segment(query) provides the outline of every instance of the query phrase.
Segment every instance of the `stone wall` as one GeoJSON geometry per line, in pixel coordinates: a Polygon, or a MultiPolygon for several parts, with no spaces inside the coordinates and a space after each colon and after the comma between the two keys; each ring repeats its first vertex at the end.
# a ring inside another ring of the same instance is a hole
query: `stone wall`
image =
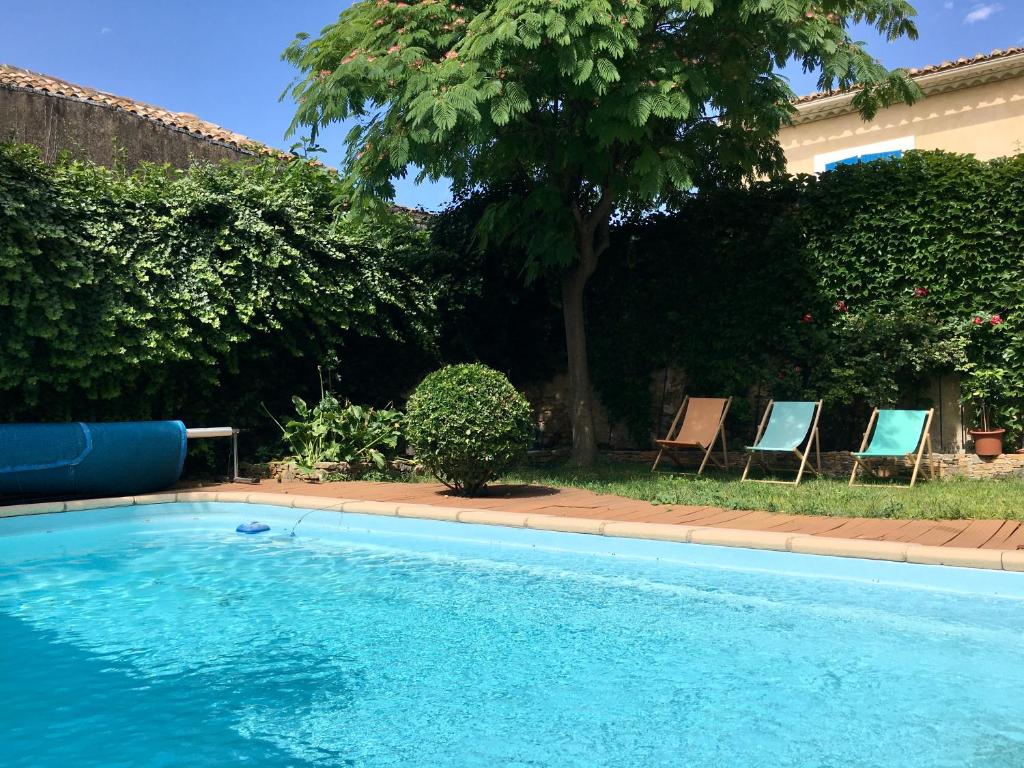
{"type": "Polygon", "coordinates": [[[32,144],[41,148],[45,160],[52,162],[61,151],[67,151],[77,159],[89,160],[109,167],[118,161],[129,167],[133,167],[144,161],[169,164],[182,169],[194,161],[236,160],[250,155],[234,147],[213,141],[161,123],[108,106],[31,91],[0,87],[0,141],[32,144]]]}
{"type": "MultiPolygon", "coordinates": [[[[1024,454],[1003,454],[992,459],[981,458],[971,453],[935,453],[933,457],[937,477],[944,478],[964,477],[978,479],[989,479],[1024,478],[1024,454]]],[[[853,459],[850,451],[830,451],[821,453],[822,475],[837,479],[848,479],[853,466],[853,459]]],[[[653,450],[627,451],[612,451],[605,453],[612,460],[652,465],[658,452],[653,450]]],[[[914,463],[910,461],[892,461],[880,469],[880,476],[890,476],[896,473],[906,475],[914,463]]],[[[742,471],[747,455],[741,451],[730,451],[730,470],[737,472],[742,471]]],[[[701,456],[695,451],[682,454],[678,457],[684,468],[697,468],[701,456]]],[[[776,466],[796,469],[796,459],[789,460],[782,458],[776,466]]],[[[659,469],[671,470],[676,465],[665,456],[659,469]]],[[[922,472],[926,472],[927,456],[922,462],[922,472]]]]}

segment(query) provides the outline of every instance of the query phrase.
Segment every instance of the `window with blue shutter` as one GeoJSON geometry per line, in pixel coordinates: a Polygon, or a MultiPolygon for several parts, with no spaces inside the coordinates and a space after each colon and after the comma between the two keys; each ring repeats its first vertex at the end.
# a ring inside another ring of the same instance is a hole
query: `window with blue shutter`
{"type": "Polygon", "coordinates": [[[842,165],[852,165],[871,162],[882,159],[893,159],[901,157],[903,153],[902,149],[893,151],[879,152],[853,156],[826,164],[825,169],[827,171],[833,170],[842,165]]]}

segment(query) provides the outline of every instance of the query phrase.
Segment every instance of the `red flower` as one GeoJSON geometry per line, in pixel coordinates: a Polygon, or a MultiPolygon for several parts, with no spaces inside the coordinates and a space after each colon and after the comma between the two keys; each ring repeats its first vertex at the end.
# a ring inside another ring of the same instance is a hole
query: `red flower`
{"type": "Polygon", "coordinates": [[[990,320],[992,325],[998,325],[1004,322],[1002,317],[998,314],[993,314],[990,320]]]}
{"type": "Polygon", "coordinates": [[[913,295],[918,298],[922,298],[927,296],[929,292],[926,288],[920,287],[915,287],[913,290],[913,295]]]}
{"type": "Polygon", "coordinates": [[[977,326],[977,325],[981,325],[983,322],[982,318],[979,316],[975,316],[973,320],[973,324],[977,326]]]}
{"type": "Polygon", "coordinates": [[[844,312],[844,313],[849,311],[848,306],[844,300],[837,301],[835,306],[836,310],[840,312],[844,312]]]}
{"type": "Polygon", "coordinates": [[[808,312],[804,314],[801,318],[800,323],[813,323],[813,318],[812,314],[808,312]]]}

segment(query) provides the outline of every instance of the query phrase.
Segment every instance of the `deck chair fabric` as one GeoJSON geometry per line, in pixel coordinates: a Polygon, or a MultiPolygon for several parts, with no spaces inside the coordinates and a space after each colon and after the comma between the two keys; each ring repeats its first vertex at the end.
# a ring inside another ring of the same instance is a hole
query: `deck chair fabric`
{"type": "Polygon", "coordinates": [[[920,443],[923,429],[931,411],[924,410],[877,410],[877,416],[874,431],[869,445],[853,455],[867,458],[876,457],[898,457],[916,453],[920,443]]]}
{"type": "Polygon", "coordinates": [[[757,444],[749,447],[749,450],[772,452],[789,452],[799,447],[803,442],[813,423],[817,404],[813,402],[775,402],[772,409],[769,422],[757,444]]]}
{"type": "Polygon", "coordinates": [[[728,455],[724,430],[724,422],[733,398],[700,398],[687,396],[680,407],[665,439],[655,441],[660,449],[652,469],[655,470],[666,452],[678,465],[683,466],[674,453],[679,450],[697,450],[705,453],[696,474],[701,475],[710,459],[724,469],[728,469],[728,455]],[[721,464],[711,456],[715,443],[720,437],[722,460],[721,464]]]}
{"type": "Polygon", "coordinates": [[[854,485],[859,467],[870,468],[869,462],[882,459],[911,457],[915,460],[909,487],[916,483],[925,449],[929,456],[929,472],[933,476],[935,471],[931,465],[931,450],[930,427],[935,410],[905,410],[889,409],[881,410],[876,408],[872,414],[859,451],[853,452],[854,464],[851,474],[850,485],[854,485]]]}
{"type": "Polygon", "coordinates": [[[816,468],[812,467],[813,472],[820,473],[820,448],[818,425],[822,401],[769,401],[753,446],[747,446],[748,459],[741,481],[754,480],[761,482],[784,482],[766,479],[748,478],[754,454],[783,453],[793,453],[801,461],[793,484],[799,484],[808,463],[809,453],[813,445],[816,453],[816,468]]]}

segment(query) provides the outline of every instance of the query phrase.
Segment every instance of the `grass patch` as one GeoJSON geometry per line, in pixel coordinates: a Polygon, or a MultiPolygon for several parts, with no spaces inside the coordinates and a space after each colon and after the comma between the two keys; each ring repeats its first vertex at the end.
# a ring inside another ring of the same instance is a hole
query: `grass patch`
{"type": "Polygon", "coordinates": [[[982,480],[956,479],[922,482],[913,489],[888,487],[849,488],[845,481],[824,479],[805,480],[799,487],[740,482],[735,474],[711,475],[700,479],[660,472],[653,475],[646,466],[621,463],[602,463],[592,469],[583,471],[563,465],[550,465],[521,468],[504,476],[502,482],[579,488],[662,504],[694,505],[812,515],[906,519],[963,519],[976,518],[1024,520],[1024,480],[982,480]]]}

